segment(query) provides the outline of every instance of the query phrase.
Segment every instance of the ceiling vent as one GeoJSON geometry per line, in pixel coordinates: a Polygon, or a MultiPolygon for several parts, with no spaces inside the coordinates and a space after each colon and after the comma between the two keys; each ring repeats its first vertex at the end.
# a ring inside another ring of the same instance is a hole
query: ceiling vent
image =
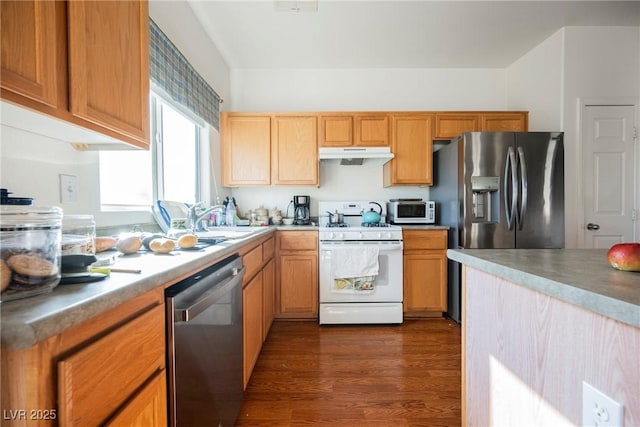
{"type": "Polygon", "coordinates": [[[274,3],[275,11],[280,12],[317,12],[317,0],[297,0],[287,1],[275,0],[274,3]]]}

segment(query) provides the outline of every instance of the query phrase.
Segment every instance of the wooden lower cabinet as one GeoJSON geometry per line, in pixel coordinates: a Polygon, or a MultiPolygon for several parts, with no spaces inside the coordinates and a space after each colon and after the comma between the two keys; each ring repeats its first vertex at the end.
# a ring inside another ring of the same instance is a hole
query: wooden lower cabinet
{"type": "Polygon", "coordinates": [[[273,320],[275,292],[274,287],[274,261],[275,245],[274,236],[270,235],[262,239],[252,242],[241,248],[239,252],[242,256],[245,269],[245,274],[243,278],[243,381],[245,390],[249,382],[251,375],[259,356],[263,343],[267,336],[273,320]]]}
{"type": "Polygon", "coordinates": [[[138,392],[128,404],[119,411],[110,421],[105,424],[108,427],[118,427],[123,426],[134,427],[163,426],[167,426],[167,415],[166,404],[167,396],[166,377],[164,372],[159,372],[138,392]]]}
{"type": "Polygon", "coordinates": [[[163,288],[157,288],[27,349],[1,349],[1,369],[2,373],[1,392],[3,416],[2,426],[86,426],[101,425],[166,426],[167,407],[165,359],[165,310],[163,288]],[[24,416],[7,416],[21,410],[26,410],[24,416]]]}
{"type": "Polygon", "coordinates": [[[447,242],[447,230],[403,230],[403,242],[404,246],[403,263],[404,284],[403,282],[404,300],[403,304],[405,317],[420,317],[438,315],[447,310],[447,260],[446,256],[447,242]]]}
{"type": "Polygon", "coordinates": [[[278,231],[276,239],[277,246],[276,291],[276,310],[275,317],[281,319],[318,319],[318,231],[278,231]]]}
{"type": "Polygon", "coordinates": [[[262,333],[262,342],[265,341],[273,321],[275,310],[275,262],[272,257],[265,266],[262,271],[263,289],[262,301],[263,310],[262,333]]]}
{"type": "Polygon", "coordinates": [[[249,381],[253,369],[260,353],[263,341],[263,329],[262,325],[263,319],[263,312],[262,308],[263,300],[263,288],[262,271],[259,271],[248,283],[243,289],[243,344],[244,370],[243,379],[245,389],[249,381]]]}

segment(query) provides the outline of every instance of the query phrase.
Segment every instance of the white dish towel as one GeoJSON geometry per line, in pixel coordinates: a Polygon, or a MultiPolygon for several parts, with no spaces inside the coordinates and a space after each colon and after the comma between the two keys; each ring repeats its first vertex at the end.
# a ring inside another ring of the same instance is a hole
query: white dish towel
{"type": "Polygon", "coordinates": [[[363,246],[357,247],[349,246],[347,247],[338,247],[332,249],[332,274],[334,278],[351,278],[365,276],[377,276],[379,269],[378,259],[379,255],[379,248],[363,246]]]}

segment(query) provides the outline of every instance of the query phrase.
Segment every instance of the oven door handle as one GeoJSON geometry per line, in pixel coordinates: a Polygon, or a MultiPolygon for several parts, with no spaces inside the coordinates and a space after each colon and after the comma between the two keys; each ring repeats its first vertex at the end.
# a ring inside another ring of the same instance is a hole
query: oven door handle
{"type": "Polygon", "coordinates": [[[381,252],[385,251],[383,252],[398,250],[403,250],[403,244],[401,241],[387,242],[375,242],[367,241],[347,242],[333,241],[331,242],[320,242],[319,249],[322,250],[331,250],[332,248],[349,246],[356,247],[360,247],[364,245],[369,245],[378,247],[381,252]]]}
{"type": "Polygon", "coordinates": [[[174,310],[176,321],[188,322],[207,309],[215,303],[220,298],[220,289],[229,286],[234,286],[235,283],[231,284],[231,282],[241,281],[245,270],[244,266],[239,269],[234,269],[233,274],[222,281],[216,284],[203,293],[194,303],[187,307],[174,310]]]}

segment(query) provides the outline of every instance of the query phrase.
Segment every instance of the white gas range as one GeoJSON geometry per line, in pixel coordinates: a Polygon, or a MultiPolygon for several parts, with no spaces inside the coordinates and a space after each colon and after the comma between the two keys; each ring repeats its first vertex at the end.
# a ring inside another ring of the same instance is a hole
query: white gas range
{"type": "Polygon", "coordinates": [[[385,223],[386,213],[386,203],[378,201],[320,201],[318,205],[319,209],[319,298],[320,302],[319,313],[319,324],[402,323],[403,278],[402,265],[402,227],[385,223]],[[372,209],[380,215],[380,220],[376,222],[363,223],[363,212],[368,212],[372,209]]]}

